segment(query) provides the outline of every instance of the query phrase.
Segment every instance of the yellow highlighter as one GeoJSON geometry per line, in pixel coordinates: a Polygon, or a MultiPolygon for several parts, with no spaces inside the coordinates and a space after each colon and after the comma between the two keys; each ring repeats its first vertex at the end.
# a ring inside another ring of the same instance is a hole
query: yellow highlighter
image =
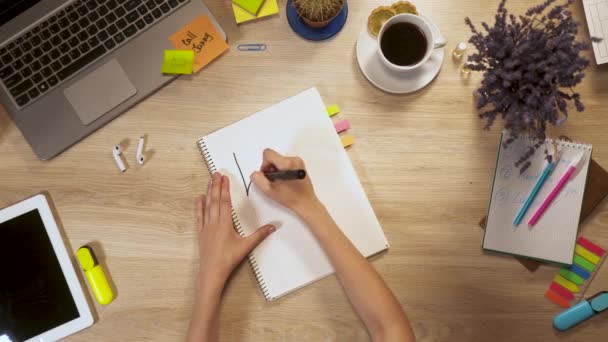
{"type": "Polygon", "coordinates": [[[77,251],[77,256],[81,265],[84,270],[86,277],[93,292],[98,302],[103,305],[107,305],[113,300],[114,296],[111,287],[110,287],[104,272],[97,259],[92,249],[88,246],[84,245],[77,251]]]}

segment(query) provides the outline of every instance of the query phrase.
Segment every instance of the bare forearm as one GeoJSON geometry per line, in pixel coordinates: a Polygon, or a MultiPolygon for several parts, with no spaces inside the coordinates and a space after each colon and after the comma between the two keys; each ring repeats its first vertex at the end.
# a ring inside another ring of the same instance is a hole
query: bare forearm
{"type": "Polygon", "coordinates": [[[219,337],[219,307],[221,299],[222,287],[218,285],[205,284],[201,284],[194,304],[192,316],[188,331],[187,342],[206,342],[217,341],[219,337]]]}
{"type": "Polygon", "coordinates": [[[323,206],[319,206],[302,215],[328,256],[345,291],[355,310],[363,321],[374,340],[387,340],[414,341],[414,335],[406,315],[391,291],[373,267],[359,252],[337,226],[331,217],[323,206]]]}

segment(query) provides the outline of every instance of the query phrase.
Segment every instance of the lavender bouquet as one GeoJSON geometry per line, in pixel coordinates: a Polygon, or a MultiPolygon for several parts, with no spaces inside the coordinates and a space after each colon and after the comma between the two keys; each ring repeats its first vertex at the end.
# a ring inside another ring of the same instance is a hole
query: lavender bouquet
{"type": "Polygon", "coordinates": [[[580,55],[582,51],[589,49],[591,44],[575,40],[579,25],[572,17],[569,7],[575,0],[569,0],[564,4],[557,5],[555,0],[546,0],[541,4],[528,9],[525,15],[516,16],[508,13],[505,7],[506,0],[502,0],[498,7],[493,27],[484,22],[480,24],[486,32],[479,31],[468,18],[464,19],[473,34],[469,41],[478,51],[469,57],[466,67],[474,71],[480,71],[485,74],[479,88],[476,106],[480,112],[479,117],[486,121],[485,128],[489,129],[499,115],[504,120],[505,128],[515,137],[521,134],[527,134],[532,137],[533,143],[529,150],[525,152],[517,164],[522,173],[529,165],[528,160],[545,141],[548,125],[561,125],[568,119],[568,104],[572,103],[578,112],[585,110],[579,94],[573,88],[582,81],[585,75],[583,71],[589,64],[589,60],[580,55]]]}

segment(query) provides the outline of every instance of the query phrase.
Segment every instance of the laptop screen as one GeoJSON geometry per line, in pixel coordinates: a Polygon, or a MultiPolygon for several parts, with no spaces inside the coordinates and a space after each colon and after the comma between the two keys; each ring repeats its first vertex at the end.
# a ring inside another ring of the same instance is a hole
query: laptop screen
{"type": "Polygon", "coordinates": [[[41,217],[37,209],[29,212],[5,222],[0,222],[0,342],[5,340],[14,341],[24,341],[75,319],[80,316],[57,258],[41,217]]]}
{"type": "Polygon", "coordinates": [[[4,24],[28,9],[42,0],[0,0],[0,26],[4,24]]]}

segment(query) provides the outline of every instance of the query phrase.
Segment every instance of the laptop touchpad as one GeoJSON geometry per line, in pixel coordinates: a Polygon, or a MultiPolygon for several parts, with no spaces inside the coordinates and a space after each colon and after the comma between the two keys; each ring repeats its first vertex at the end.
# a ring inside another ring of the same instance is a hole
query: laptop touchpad
{"type": "Polygon", "coordinates": [[[106,113],[136,94],[137,91],[116,59],[112,60],[88,74],[64,90],[64,94],[75,110],[84,125],[88,125],[106,113]]]}

